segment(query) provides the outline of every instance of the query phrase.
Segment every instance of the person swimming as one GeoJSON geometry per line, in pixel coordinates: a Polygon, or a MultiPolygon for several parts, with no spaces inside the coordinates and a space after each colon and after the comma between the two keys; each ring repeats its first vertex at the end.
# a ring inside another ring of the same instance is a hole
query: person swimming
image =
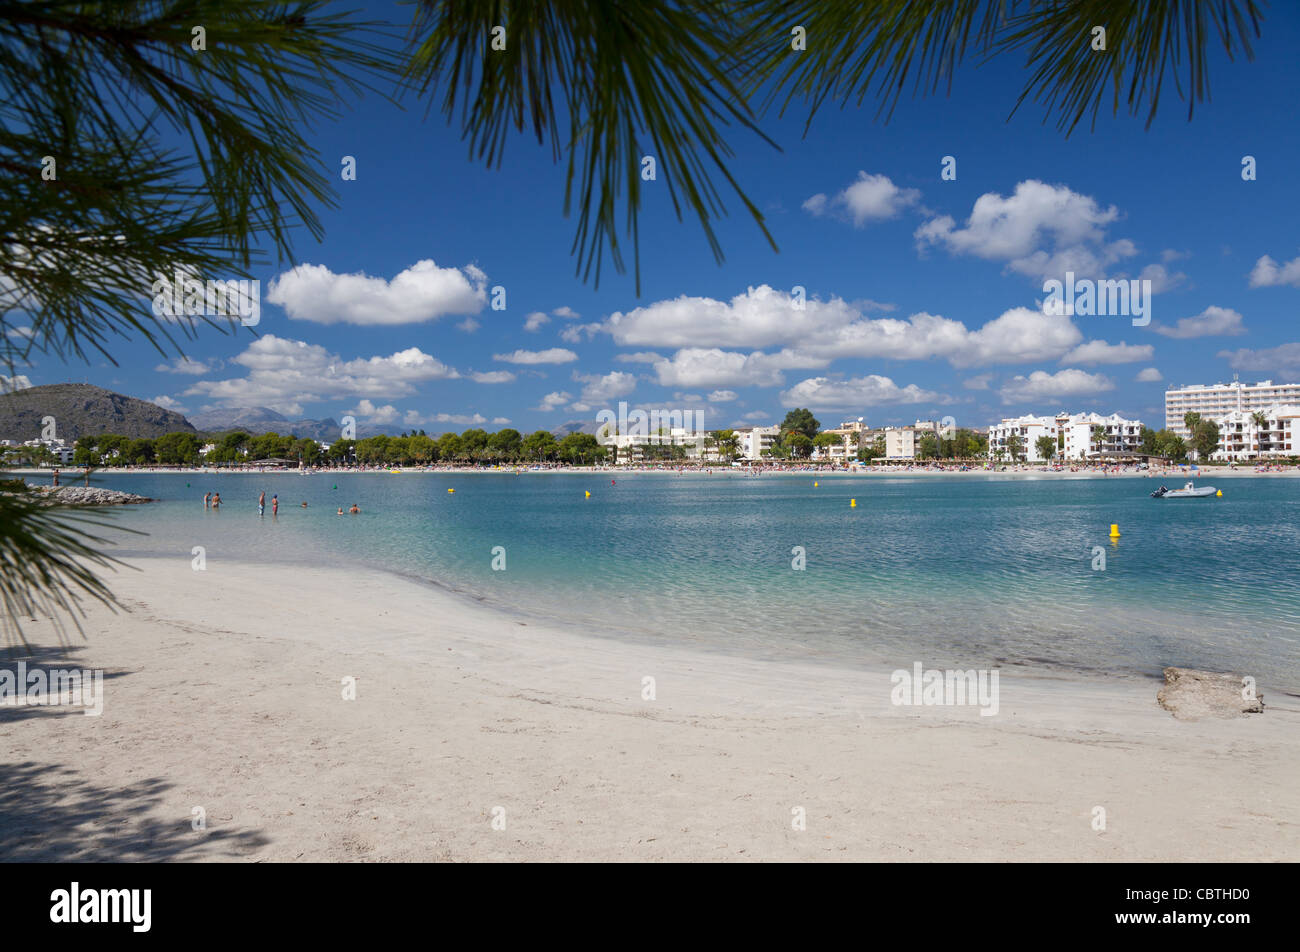
{"type": "Polygon", "coordinates": [[[308,508],[308,503],[304,500],[301,504],[301,508],[308,508]]]}
{"type": "Polygon", "coordinates": [[[359,514],[360,510],[356,503],[354,502],[351,507],[349,511],[350,514],[359,514]]]}
{"type": "Polygon", "coordinates": [[[337,511],[337,514],[340,515],[344,514],[344,509],[340,506],[337,511]]]}

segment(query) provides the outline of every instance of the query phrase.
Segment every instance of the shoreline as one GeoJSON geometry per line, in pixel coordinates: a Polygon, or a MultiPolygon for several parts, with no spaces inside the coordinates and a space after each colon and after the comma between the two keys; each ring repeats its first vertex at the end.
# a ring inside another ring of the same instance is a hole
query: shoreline
{"type": "Polygon", "coordinates": [[[759,661],[592,637],[481,606],[378,569],[290,567],[214,560],[203,573],[179,559],[135,559],[111,580],[131,614],[90,607],[86,640],[55,648],[48,622],[25,626],[42,664],[106,669],[104,715],[0,707],[0,732],[15,764],[19,807],[0,814],[0,846],[8,859],[383,860],[777,860],[790,859],[1135,861],[1299,859],[1300,703],[1264,688],[1266,713],[1228,720],[1178,721],[1156,704],[1154,682],[1089,679],[1004,670],[999,714],[983,718],[974,707],[891,706],[889,673],[788,661],[759,661]],[[341,699],[341,678],[356,677],[357,700],[341,699]],[[792,830],[791,810],[806,810],[807,830],[792,830]],[[1111,818],[1105,832],[1092,828],[1097,805],[1111,818]],[[207,830],[191,829],[191,810],[205,810],[207,830]],[[506,830],[492,828],[495,807],[503,807],[506,830]],[[644,677],[655,678],[655,700],[644,698],[644,677]]]}
{"type": "MultiPolygon", "coordinates": [[[[1146,478],[1206,480],[1216,478],[1300,478],[1300,467],[1261,471],[1244,467],[1206,466],[1194,475],[1183,469],[1105,471],[1091,468],[1055,470],[1026,466],[994,470],[980,469],[963,470],[920,466],[897,466],[864,468],[859,470],[804,468],[776,468],[758,467],[752,470],[736,467],[637,468],[633,467],[558,467],[538,468],[502,466],[495,467],[386,467],[360,469],[327,469],[305,470],[253,467],[245,469],[219,468],[100,468],[91,472],[95,481],[114,475],[222,476],[227,475],[314,475],[319,476],[400,474],[409,475],[566,475],[637,476],[641,475],[733,477],[753,478],[778,476],[827,478],[842,477],[1018,477],[1080,479],[1146,478]]],[[[18,476],[52,478],[52,469],[12,469],[0,474],[0,478],[18,476]]],[[[81,476],[80,467],[58,467],[64,485],[76,485],[81,476]]]]}

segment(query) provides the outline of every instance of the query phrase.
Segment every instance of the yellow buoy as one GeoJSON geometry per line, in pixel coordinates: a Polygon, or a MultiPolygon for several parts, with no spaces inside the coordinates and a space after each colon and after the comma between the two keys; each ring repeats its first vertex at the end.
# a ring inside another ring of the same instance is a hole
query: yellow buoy
{"type": "Polygon", "coordinates": [[[856,499],[852,499],[851,498],[850,503],[851,508],[857,507],[856,506],[856,499]]]}
{"type": "Polygon", "coordinates": [[[819,484],[816,480],[814,483],[814,487],[816,488],[820,485],[819,484]]]}
{"type": "Polygon", "coordinates": [[[1223,494],[1221,490],[1216,491],[1216,497],[1222,497],[1223,494]]]}
{"type": "Polygon", "coordinates": [[[454,488],[450,488],[446,491],[448,491],[448,493],[453,493],[455,492],[454,488]]]}
{"type": "Polygon", "coordinates": [[[590,498],[591,494],[590,491],[586,491],[585,494],[586,498],[590,498]]]}
{"type": "Polygon", "coordinates": [[[1118,538],[1121,534],[1118,528],[1118,524],[1112,524],[1110,531],[1110,538],[1118,538]]]}

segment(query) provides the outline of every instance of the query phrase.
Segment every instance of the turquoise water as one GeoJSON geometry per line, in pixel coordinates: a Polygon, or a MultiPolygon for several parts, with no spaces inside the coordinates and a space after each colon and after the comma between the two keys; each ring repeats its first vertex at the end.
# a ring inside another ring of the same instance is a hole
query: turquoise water
{"type": "Polygon", "coordinates": [[[915,660],[947,666],[1046,665],[1079,671],[1156,675],[1165,664],[1242,671],[1277,689],[1300,693],[1300,480],[1222,479],[1223,499],[1156,501],[1147,496],[1157,482],[1139,478],[722,476],[510,474],[102,475],[96,483],[160,498],[159,504],[121,509],[115,517],[150,536],[122,538],[119,555],[168,555],[189,560],[192,546],[205,546],[209,571],[218,572],[221,559],[340,565],[363,563],[406,574],[495,605],[610,635],[777,657],[908,667],[915,660]],[[225,503],[220,512],[204,512],[201,495],[215,487],[225,503]],[[506,571],[492,571],[493,548],[505,548],[506,571]],[[268,492],[267,515],[259,520],[255,499],[262,488],[268,492]],[[795,546],[806,550],[806,570],[792,570],[795,546]],[[1092,569],[1094,545],[1106,552],[1105,571],[1092,569]],[[364,512],[356,517],[334,513],[356,501],[364,512]],[[282,496],[279,517],[271,520],[272,492],[282,496]],[[1113,544],[1109,524],[1118,523],[1124,535],[1113,544]]]}

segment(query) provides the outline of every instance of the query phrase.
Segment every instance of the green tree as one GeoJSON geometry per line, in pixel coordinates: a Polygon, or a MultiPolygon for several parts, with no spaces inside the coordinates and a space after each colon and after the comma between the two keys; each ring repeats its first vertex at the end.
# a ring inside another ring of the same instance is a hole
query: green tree
{"type": "Polygon", "coordinates": [[[462,432],[461,437],[462,454],[464,458],[474,461],[486,458],[490,438],[488,433],[480,428],[471,428],[462,432]]]}
{"type": "Polygon", "coordinates": [[[370,465],[375,465],[388,462],[389,443],[393,438],[382,434],[359,440],[356,444],[355,451],[355,458],[359,464],[370,465]]]}
{"type": "Polygon", "coordinates": [[[786,433],[781,444],[790,458],[803,458],[809,455],[813,446],[813,441],[805,433],[796,430],[786,433]]]}
{"type": "Polygon", "coordinates": [[[842,445],[843,441],[839,435],[827,432],[823,432],[817,434],[813,439],[813,445],[824,453],[829,453],[829,447],[842,445]]]}
{"type": "Polygon", "coordinates": [[[293,439],[287,451],[288,458],[301,460],[304,466],[314,466],[319,462],[323,454],[319,443],[313,439],[305,437],[293,439]]]}
{"type": "Polygon", "coordinates": [[[457,434],[448,432],[442,435],[437,442],[438,455],[441,460],[452,461],[462,459],[465,451],[461,437],[457,434]]]}
{"type": "Polygon", "coordinates": [[[147,465],[155,461],[155,449],[154,440],[146,438],[136,438],[129,442],[123,454],[132,465],[147,465]]]}
{"type": "Polygon", "coordinates": [[[522,441],[522,450],[525,458],[534,461],[548,461],[555,458],[558,450],[558,443],[550,432],[543,430],[539,430],[532,433],[522,441]]]}
{"type": "Polygon", "coordinates": [[[98,438],[97,447],[104,461],[111,465],[126,465],[125,451],[130,441],[126,436],[118,434],[105,434],[98,438]]]}
{"type": "Polygon", "coordinates": [[[1024,457],[1025,451],[1023,438],[1018,433],[1012,433],[1007,439],[1005,444],[1006,452],[1011,458],[1012,462],[1020,462],[1024,457]]]}
{"type": "Polygon", "coordinates": [[[1175,460],[1180,460],[1186,458],[1186,449],[1184,440],[1178,435],[1166,428],[1157,432],[1155,437],[1158,455],[1175,460]]]}
{"type": "Polygon", "coordinates": [[[1141,449],[1144,454],[1155,455],[1159,455],[1157,433],[1149,427],[1144,425],[1140,431],[1140,441],[1141,449]]]}
{"type": "Polygon", "coordinates": [[[1090,430],[1091,443],[1095,451],[1100,453],[1106,438],[1106,428],[1102,425],[1093,425],[1090,430]]]}
{"type": "Polygon", "coordinates": [[[1196,451],[1198,460],[1210,460],[1213,453],[1217,450],[1221,435],[1219,426],[1214,420],[1201,420],[1192,435],[1192,444],[1196,451]]]}
{"type": "Polygon", "coordinates": [[[733,460],[739,451],[740,439],[733,429],[722,429],[715,434],[716,443],[720,457],[728,461],[733,460]]]}
{"type": "Polygon", "coordinates": [[[557,454],[560,460],[576,465],[598,462],[604,459],[607,454],[605,448],[601,446],[594,435],[582,433],[573,433],[565,436],[559,443],[557,449],[557,454]]]}
{"type": "Polygon", "coordinates": [[[1046,435],[1041,435],[1035,441],[1035,449],[1039,456],[1044,460],[1050,461],[1057,451],[1057,442],[1054,436],[1046,435]]]}
{"type": "Polygon", "coordinates": [[[249,438],[243,446],[246,450],[247,459],[251,461],[287,457],[293,441],[291,437],[285,436],[272,432],[267,432],[258,436],[249,438]]]}
{"type": "Polygon", "coordinates": [[[820,424],[809,410],[801,408],[790,410],[780,426],[780,432],[783,440],[790,433],[800,433],[811,441],[820,429],[820,424]]]}
{"type": "Polygon", "coordinates": [[[343,464],[354,458],[356,441],[340,438],[331,444],[326,454],[327,459],[334,464],[343,464]]]}
{"type": "Polygon", "coordinates": [[[922,435],[917,443],[917,454],[920,459],[932,459],[937,458],[939,451],[939,441],[937,435],[931,432],[927,432],[922,435]]]}
{"type": "Polygon", "coordinates": [[[180,465],[192,464],[198,461],[200,453],[200,444],[196,435],[188,432],[172,432],[156,438],[154,449],[158,462],[165,464],[180,465]]]}
{"type": "Polygon", "coordinates": [[[522,453],[522,436],[518,431],[512,428],[505,428],[493,434],[487,443],[494,459],[501,461],[513,461],[519,459],[522,453]]]}
{"type": "Polygon", "coordinates": [[[95,466],[100,462],[100,454],[98,450],[98,437],[84,436],[75,441],[73,463],[82,466],[95,466]]]}
{"type": "Polygon", "coordinates": [[[427,436],[425,432],[421,431],[409,438],[410,455],[413,462],[420,465],[432,463],[438,459],[438,450],[436,442],[427,436]]]}

